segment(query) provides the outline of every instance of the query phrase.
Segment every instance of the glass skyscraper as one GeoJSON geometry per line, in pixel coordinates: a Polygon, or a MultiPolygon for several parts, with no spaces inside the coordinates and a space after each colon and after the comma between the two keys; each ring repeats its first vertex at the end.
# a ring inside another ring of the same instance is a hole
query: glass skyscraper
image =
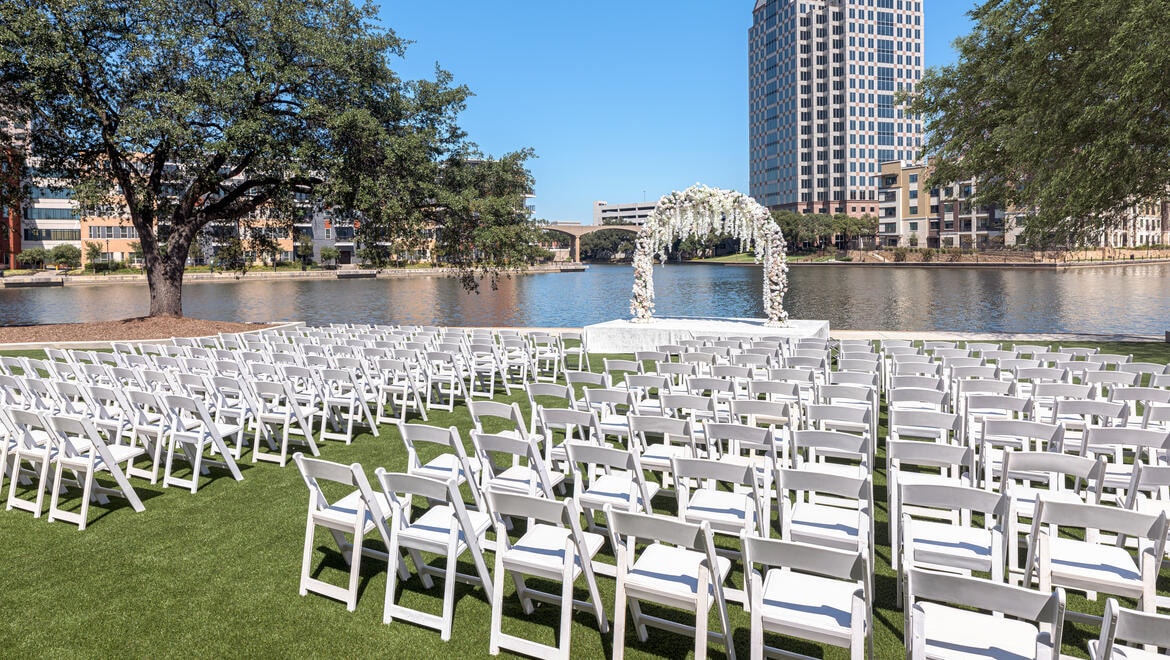
{"type": "Polygon", "coordinates": [[[913,91],[923,73],[923,1],[904,0],[756,0],[749,36],[750,195],[766,207],[812,213],[877,214],[880,162],[916,159],[922,143],[921,118],[909,116],[898,103],[898,92],[913,91]]]}

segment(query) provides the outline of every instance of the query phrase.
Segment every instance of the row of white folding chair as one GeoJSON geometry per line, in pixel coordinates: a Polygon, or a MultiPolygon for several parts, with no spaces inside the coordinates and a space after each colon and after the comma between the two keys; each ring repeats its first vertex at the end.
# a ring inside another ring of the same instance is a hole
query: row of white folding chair
{"type": "Polygon", "coordinates": [[[122,466],[130,463],[143,453],[140,449],[107,442],[87,418],[58,414],[44,414],[29,410],[0,407],[0,439],[4,443],[3,468],[11,471],[6,509],[17,508],[30,511],[38,518],[44,512],[44,492],[51,492],[48,513],[48,521],[62,520],[76,524],[83,531],[87,525],[89,508],[92,500],[105,506],[110,495],[124,498],[137,513],[145,510],[141,500],[130,484],[122,466]],[[79,511],[64,510],[60,505],[66,483],[81,490],[79,511]],[[36,499],[30,502],[18,496],[17,489],[20,484],[32,485],[36,499]],[[111,488],[95,482],[98,472],[106,472],[116,484],[111,488]],[[53,481],[49,481],[49,470],[53,469],[53,481]]]}

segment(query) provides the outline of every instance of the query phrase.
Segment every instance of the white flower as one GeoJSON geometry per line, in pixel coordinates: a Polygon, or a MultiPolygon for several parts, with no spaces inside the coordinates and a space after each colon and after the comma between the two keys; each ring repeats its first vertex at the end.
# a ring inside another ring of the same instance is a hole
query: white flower
{"type": "Polygon", "coordinates": [[[655,255],[665,264],[669,247],[677,240],[693,236],[705,236],[713,232],[728,233],[740,239],[742,244],[753,244],[756,263],[763,262],[765,269],[763,299],[768,326],[784,326],[789,317],[783,308],[783,299],[787,289],[786,243],[779,227],[772,220],[769,212],[752,199],[738,192],[710,188],[697,184],[681,192],[675,191],[661,198],[654,211],[643,226],[637,238],[634,260],[635,279],[630,309],[635,321],[650,322],[654,308],[653,265],[655,255]]]}

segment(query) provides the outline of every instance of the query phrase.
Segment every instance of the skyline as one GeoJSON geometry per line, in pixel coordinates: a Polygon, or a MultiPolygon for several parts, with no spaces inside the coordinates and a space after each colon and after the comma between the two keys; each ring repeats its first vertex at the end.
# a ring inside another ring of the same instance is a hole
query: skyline
{"type": "MultiPolygon", "coordinates": [[[[500,6],[457,0],[438,5],[382,0],[380,14],[383,24],[413,43],[393,66],[405,79],[432,77],[436,62],[474,93],[459,121],[471,140],[493,157],[524,147],[534,147],[537,157],[528,164],[536,180],[536,218],[589,223],[594,200],[622,203],[649,200],[696,183],[748,192],[748,76],[747,37],[754,1],[710,3],[697,1],[623,3],[607,0],[581,5],[520,0],[500,6]]],[[[949,64],[956,59],[950,42],[971,29],[966,13],[978,3],[974,0],[925,0],[924,56],[927,67],[949,64]]]]}

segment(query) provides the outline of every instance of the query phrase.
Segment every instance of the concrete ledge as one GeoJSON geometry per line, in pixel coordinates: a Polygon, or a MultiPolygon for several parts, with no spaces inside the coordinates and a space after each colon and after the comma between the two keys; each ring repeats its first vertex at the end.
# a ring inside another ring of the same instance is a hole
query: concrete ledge
{"type": "Polygon", "coordinates": [[[679,318],[656,318],[646,324],[625,319],[590,325],[584,328],[585,343],[590,353],[629,353],[645,350],[655,350],[659,345],[676,344],[681,340],[705,337],[783,337],[788,338],[829,337],[829,325],[828,321],[790,320],[787,327],[766,327],[764,319],[745,319],[706,317],[683,317],[679,318]]]}

